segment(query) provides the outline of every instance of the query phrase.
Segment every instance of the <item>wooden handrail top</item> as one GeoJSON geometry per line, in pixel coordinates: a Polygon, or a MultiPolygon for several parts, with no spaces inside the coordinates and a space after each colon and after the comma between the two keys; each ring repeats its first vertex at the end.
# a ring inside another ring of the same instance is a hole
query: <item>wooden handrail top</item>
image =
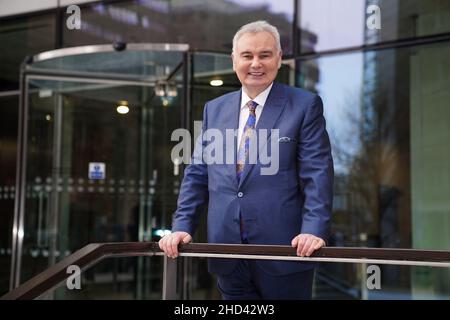
{"type": "MultiPolygon", "coordinates": [[[[87,245],[24,283],[0,298],[1,299],[34,299],[66,280],[68,266],[75,265],[84,270],[104,259],[110,257],[120,257],[149,256],[162,253],[157,242],[123,242],[121,243],[95,243],[87,245]]],[[[383,248],[341,247],[323,247],[313,253],[311,257],[326,258],[343,258],[418,261],[433,262],[450,262],[450,251],[383,248]]],[[[296,249],[289,246],[267,245],[233,244],[221,244],[192,243],[180,245],[179,253],[246,255],[277,256],[296,256],[296,249]]]]}

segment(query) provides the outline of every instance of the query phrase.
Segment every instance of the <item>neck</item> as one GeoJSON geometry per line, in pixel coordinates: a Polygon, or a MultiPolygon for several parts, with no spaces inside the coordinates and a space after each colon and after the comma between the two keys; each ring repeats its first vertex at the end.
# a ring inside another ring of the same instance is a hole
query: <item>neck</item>
{"type": "Polygon", "coordinates": [[[260,93],[267,89],[270,85],[269,83],[269,85],[263,88],[250,88],[243,86],[243,89],[245,93],[249,96],[249,98],[253,99],[257,97],[260,93]]]}

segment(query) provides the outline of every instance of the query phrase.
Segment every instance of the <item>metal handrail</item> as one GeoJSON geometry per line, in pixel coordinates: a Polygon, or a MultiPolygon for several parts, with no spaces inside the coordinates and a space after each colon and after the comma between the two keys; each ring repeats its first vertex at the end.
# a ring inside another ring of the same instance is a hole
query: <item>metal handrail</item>
{"type": "MultiPolygon", "coordinates": [[[[324,247],[314,252],[311,257],[297,257],[296,249],[289,246],[236,244],[218,244],[192,243],[180,245],[180,256],[225,258],[238,259],[257,259],[322,262],[368,263],[381,264],[414,265],[440,267],[450,267],[450,251],[380,248],[344,247],[324,247]]],[[[34,299],[61,285],[68,277],[67,268],[72,265],[78,266],[81,270],[85,270],[106,258],[163,255],[157,242],[124,242],[122,243],[97,243],[87,245],[1,297],[0,300],[34,299]]],[[[164,282],[163,289],[163,298],[174,297],[176,278],[176,266],[173,259],[169,259],[165,257],[164,280],[170,279],[170,283],[164,282]]]]}

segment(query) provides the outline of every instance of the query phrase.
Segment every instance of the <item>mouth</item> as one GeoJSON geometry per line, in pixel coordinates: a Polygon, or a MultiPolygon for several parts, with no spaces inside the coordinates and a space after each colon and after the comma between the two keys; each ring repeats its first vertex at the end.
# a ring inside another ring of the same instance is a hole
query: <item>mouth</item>
{"type": "Polygon", "coordinates": [[[248,75],[255,77],[261,77],[266,74],[263,72],[249,72],[248,75]]]}

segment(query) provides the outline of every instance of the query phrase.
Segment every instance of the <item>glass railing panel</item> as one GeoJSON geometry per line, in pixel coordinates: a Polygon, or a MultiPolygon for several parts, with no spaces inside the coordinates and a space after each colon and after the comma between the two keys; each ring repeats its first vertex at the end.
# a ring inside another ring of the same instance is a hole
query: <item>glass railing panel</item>
{"type": "Polygon", "coordinates": [[[104,259],[97,264],[84,271],[81,271],[79,283],[75,276],[75,272],[72,271],[65,283],[56,290],[41,297],[41,299],[51,298],[58,300],[149,300],[160,300],[162,296],[163,257],[121,257],[104,259]]]}

